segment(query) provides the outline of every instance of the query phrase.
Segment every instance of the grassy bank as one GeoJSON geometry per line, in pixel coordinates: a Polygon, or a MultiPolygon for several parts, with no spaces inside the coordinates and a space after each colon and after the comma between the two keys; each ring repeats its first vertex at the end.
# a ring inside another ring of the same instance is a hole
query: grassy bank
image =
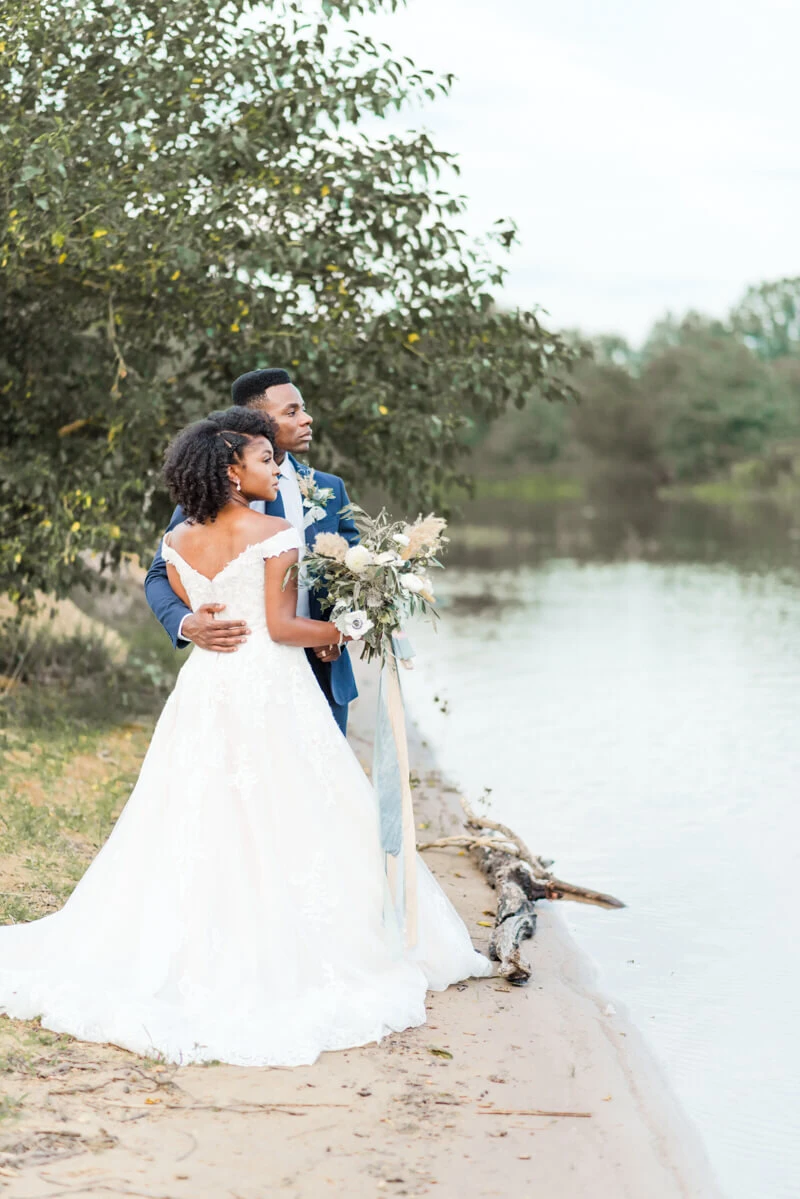
{"type": "Polygon", "coordinates": [[[798,511],[800,507],[800,479],[788,477],[770,485],[761,485],[733,475],[729,477],[684,485],[677,485],[662,489],[659,493],[660,498],[667,500],[691,499],[708,505],[727,506],[766,504],[785,510],[798,511]]]}
{"type": "MultiPolygon", "coordinates": [[[[761,461],[746,461],[734,465],[726,475],[706,480],[668,485],[652,491],[653,496],[665,501],[690,499],[712,505],[771,504],[796,510],[800,504],[800,476],[785,474],[776,479],[767,476],[759,469],[761,461]]],[[[525,504],[548,503],[590,499],[599,485],[605,496],[614,494],[616,485],[623,494],[632,482],[626,474],[616,475],[611,471],[593,476],[552,474],[547,470],[492,478],[477,478],[471,500],[511,500],[525,504]]],[[[464,503],[463,492],[453,498],[456,503],[464,503]]]]}
{"type": "MultiPolygon", "coordinates": [[[[79,632],[61,633],[58,617],[21,629],[7,622],[0,627],[0,923],[28,921],[60,909],[108,836],[135,782],[159,711],[182,661],[148,614],[139,612],[133,620],[126,616],[124,637],[90,621],[79,632]]],[[[86,1052],[70,1039],[42,1030],[36,1021],[20,1022],[0,1017],[0,1075],[8,1092],[0,1103],[0,1121],[7,1123],[24,1110],[26,1079],[50,1075],[86,1052]]]]}
{"type": "Polygon", "coordinates": [[[580,479],[546,473],[531,473],[497,478],[477,478],[473,498],[477,500],[490,499],[512,499],[527,503],[546,502],[580,499],[585,495],[585,483],[580,479]]]}
{"type": "Polygon", "coordinates": [[[22,632],[6,624],[0,648],[6,682],[0,712],[0,922],[31,920],[61,906],[108,834],[135,781],[157,715],[180,664],[160,630],[144,623],[133,631],[121,656],[116,637],[112,644],[100,633],[58,637],[48,625],[22,632]]]}
{"type": "Polygon", "coordinates": [[[105,840],[134,783],[153,728],[150,723],[126,721],[118,725],[87,726],[86,722],[63,721],[58,728],[33,728],[21,723],[6,731],[3,768],[3,805],[0,820],[0,923],[31,920],[61,907],[105,840]]]}

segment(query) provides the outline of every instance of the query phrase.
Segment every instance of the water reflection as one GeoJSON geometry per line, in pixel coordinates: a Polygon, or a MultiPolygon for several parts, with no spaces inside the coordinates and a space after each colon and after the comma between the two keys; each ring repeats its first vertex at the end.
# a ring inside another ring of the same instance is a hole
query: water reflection
{"type": "Polygon", "coordinates": [[[663,501],[637,492],[604,500],[524,504],[508,500],[476,501],[464,504],[452,526],[448,564],[490,570],[524,564],[533,565],[554,558],[568,558],[583,562],[611,562],[637,560],[669,563],[692,562],[703,563],[726,562],[751,571],[800,568],[800,516],[767,504],[711,505],[689,500],[663,501]]]}
{"type": "Polygon", "coordinates": [[[800,542],[791,513],[764,506],[738,508],[631,500],[627,503],[524,505],[506,501],[468,505],[455,525],[441,585],[443,616],[437,633],[425,625],[413,631],[419,664],[403,683],[410,706],[447,771],[474,800],[485,786],[492,789],[492,814],[516,827],[528,843],[557,859],[558,873],[622,896],[631,905],[621,914],[569,908],[574,933],[600,964],[602,987],[625,1003],[651,1040],[683,1102],[702,1130],[725,1193],[732,1199],[790,1199],[800,1175],[800,1148],[792,1135],[800,1072],[800,977],[792,945],[799,932],[793,892],[800,863],[797,806],[800,747],[800,542]]]}

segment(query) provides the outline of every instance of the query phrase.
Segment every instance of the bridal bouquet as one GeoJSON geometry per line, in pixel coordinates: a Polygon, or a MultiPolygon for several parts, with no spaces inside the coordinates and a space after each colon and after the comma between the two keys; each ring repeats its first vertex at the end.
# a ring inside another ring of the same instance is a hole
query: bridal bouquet
{"type": "Polygon", "coordinates": [[[349,509],[361,534],[361,542],[353,547],[339,534],[321,532],[297,568],[304,585],[318,592],[323,610],[330,610],[333,623],[346,635],[364,642],[362,657],[386,659],[391,651],[391,639],[408,617],[420,613],[436,617],[434,591],[429,571],[442,566],[437,557],[445,541],[446,521],[433,515],[418,518],[413,524],[391,521],[383,509],[374,519],[354,505],[349,509]]]}

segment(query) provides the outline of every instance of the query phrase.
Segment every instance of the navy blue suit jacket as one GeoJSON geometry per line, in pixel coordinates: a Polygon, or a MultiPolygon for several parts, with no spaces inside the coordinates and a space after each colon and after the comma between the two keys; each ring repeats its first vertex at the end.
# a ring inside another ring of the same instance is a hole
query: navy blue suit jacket
{"type": "MultiPolygon", "coordinates": [[[[149,606],[170,637],[175,648],[184,648],[190,643],[177,637],[182,619],[191,612],[171,588],[168,578],[166,565],[159,546],[145,579],[145,593],[149,606]]],[[[333,489],[334,495],[326,506],[325,515],[305,529],[306,542],[310,547],[320,532],[340,533],[352,546],[358,542],[359,535],[351,516],[341,513],[350,503],[343,480],[337,476],[319,471],[314,471],[318,487],[333,489]]],[[[347,650],[343,648],[341,656],[331,664],[317,663],[316,670],[329,671],[329,684],[331,693],[336,703],[344,705],[356,698],[357,692],[352,666],[347,650]]],[[[310,618],[327,620],[329,615],[322,612],[318,596],[312,591],[309,596],[310,618]]],[[[266,514],[284,518],[285,513],[282,499],[279,494],[276,500],[266,504],[266,514]]],[[[183,510],[179,505],[173,513],[167,532],[184,520],[183,510]]],[[[308,470],[289,455],[299,475],[308,470]]]]}

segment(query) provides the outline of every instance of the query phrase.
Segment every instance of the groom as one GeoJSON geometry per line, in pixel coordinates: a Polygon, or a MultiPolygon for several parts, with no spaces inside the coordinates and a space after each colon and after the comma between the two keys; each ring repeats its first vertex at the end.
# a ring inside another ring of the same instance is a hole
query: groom
{"type": "MultiPolygon", "coordinates": [[[[306,453],[311,445],[313,417],[306,411],[301,393],[285,370],[261,369],[241,375],[232,386],[232,400],[237,407],[266,413],[276,426],[275,457],[281,468],[278,498],[273,502],[256,501],[250,506],[288,520],[310,547],[320,532],[337,532],[354,545],[359,537],[351,516],[340,513],[350,503],[342,478],[313,471],[315,489],[334,493],[330,496],[305,498],[300,484],[307,490],[313,472],[297,461],[293,454],[306,453]]],[[[214,619],[222,605],[204,605],[193,614],[172,590],[168,580],[166,566],[159,548],[145,579],[145,593],[149,605],[177,648],[184,648],[190,641],[206,650],[229,652],[237,648],[246,632],[245,622],[214,619]]],[[[358,695],[347,649],[329,648],[305,652],[339,727],[346,735],[348,704],[358,695]]],[[[314,592],[298,590],[298,615],[327,620],[314,592]]],[[[184,519],[180,506],[174,511],[167,532],[184,519]]],[[[226,411],[226,427],[235,428],[235,409],[226,411]]]]}

